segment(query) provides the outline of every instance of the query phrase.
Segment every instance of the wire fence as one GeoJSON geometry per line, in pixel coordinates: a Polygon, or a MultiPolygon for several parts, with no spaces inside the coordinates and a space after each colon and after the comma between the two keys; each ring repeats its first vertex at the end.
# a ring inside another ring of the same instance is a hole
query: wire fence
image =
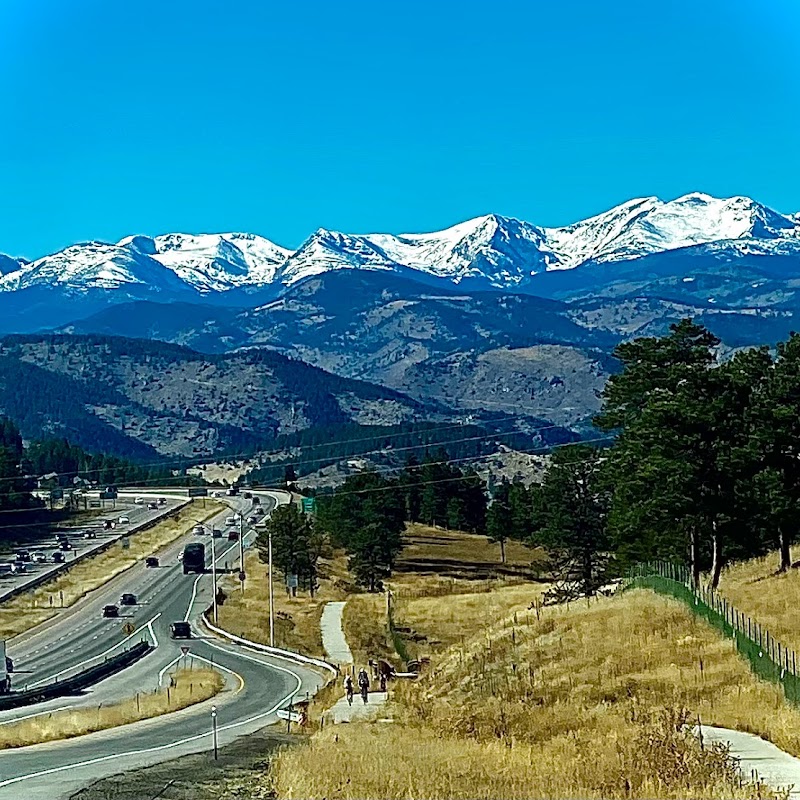
{"type": "Polygon", "coordinates": [[[623,584],[623,589],[636,588],[648,588],[659,593],[673,597],[685,603],[695,615],[704,619],[727,636],[733,639],[738,652],[748,660],[754,673],[765,680],[781,684],[786,699],[800,705],[800,677],[798,673],[798,659],[795,651],[785,646],[758,622],[734,607],[718,593],[703,586],[693,587],[688,569],[681,565],[658,561],[637,564],[630,571],[623,584]]]}

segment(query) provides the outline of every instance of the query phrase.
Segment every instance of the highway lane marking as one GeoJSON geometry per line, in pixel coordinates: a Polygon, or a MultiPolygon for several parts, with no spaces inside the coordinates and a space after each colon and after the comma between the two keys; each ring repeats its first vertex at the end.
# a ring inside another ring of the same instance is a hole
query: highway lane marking
{"type": "Polygon", "coordinates": [[[146,628],[163,614],[160,612],[150,620],[141,626],[128,636],[102,653],[66,668],[55,674],[28,685],[32,688],[57,678],[64,674],[84,665],[92,662],[104,657],[118,648],[135,636],[142,630],[146,628]]]}
{"type": "MultiPolygon", "coordinates": [[[[0,781],[0,788],[30,779],[45,776],[126,757],[135,756],[164,751],[208,737],[212,735],[211,730],[163,745],[107,755],[44,770],[0,781]]],[[[283,698],[269,710],[240,721],[219,727],[218,731],[231,730],[266,718],[273,714],[298,693],[302,684],[302,680],[298,675],[284,669],[298,681],[295,689],[283,698]]],[[[261,663],[265,666],[277,669],[283,669],[272,665],[261,663]]]]}
{"type": "MultiPolygon", "coordinates": [[[[188,621],[192,611],[193,606],[196,600],[197,590],[199,582],[204,576],[207,573],[200,573],[194,581],[190,602],[183,620],[188,621]]],[[[215,558],[215,563],[219,563],[220,560],[228,555],[232,550],[236,549],[239,545],[232,545],[232,546],[215,558]]],[[[248,534],[244,534],[243,543],[246,547],[246,541],[248,534]]]]}
{"type": "Polygon", "coordinates": [[[152,618],[147,624],[150,634],[153,640],[154,646],[156,649],[159,645],[159,643],[153,628],[153,623],[156,618],[152,618]]]}
{"type": "Polygon", "coordinates": [[[31,714],[2,721],[0,721],[0,725],[6,725],[36,717],[54,713],[60,711],[70,709],[76,707],[73,705],[67,705],[44,711],[38,712],[31,714]]]}

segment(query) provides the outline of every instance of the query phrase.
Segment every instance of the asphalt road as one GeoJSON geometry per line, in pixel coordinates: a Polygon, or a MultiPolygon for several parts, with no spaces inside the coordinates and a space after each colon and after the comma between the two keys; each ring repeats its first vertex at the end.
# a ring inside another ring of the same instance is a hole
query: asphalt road
{"type": "MultiPolygon", "coordinates": [[[[61,564],[53,563],[52,556],[55,551],[63,552],[67,563],[103,548],[110,542],[134,533],[144,525],[164,516],[178,507],[187,503],[187,498],[160,494],[168,501],[156,510],[149,510],[146,504],[136,505],[134,495],[120,497],[115,508],[108,508],[91,521],[73,528],[65,527],[59,531],[67,534],[72,546],[72,550],[60,551],[54,536],[29,543],[17,549],[24,549],[32,553],[43,553],[48,560],[44,563],[26,563],[26,573],[0,575],[0,603],[14,590],[37,581],[44,575],[56,574],[61,568],[61,564]],[[115,521],[115,528],[103,531],[104,520],[115,521]],[[96,538],[87,539],[82,535],[87,531],[94,533],[96,538]],[[119,517],[127,517],[130,522],[119,524],[119,517]]],[[[13,550],[0,562],[14,562],[13,550]]]]}
{"type": "MultiPolygon", "coordinates": [[[[64,798],[86,783],[116,772],[211,748],[210,706],[217,705],[218,738],[220,746],[276,720],[275,712],[296,697],[315,692],[323,680],[321,673],[295,663],[225,643],[206,635],[196,621],[211,601],[211,575],[184,575],[177,557],[186,541],[185,537],[159,553],[163,567],[147,569],[141,564],[114,579],[61,616],[9,642],[9,652],[20,672],[14,685],[46,683],[96,662],[126,638],[120,627],[130,620],[137,630],[130,642],[145,636],[158,645],[152,653],[122,672],[105,680],[80,697],[61,698],[26,708],[0,713],[0,726],[21,717],[50,712],[54,709],[97,704],[155,689],[160,678],[181,660],[181,645],[190,645],[188,659],[216,664],[226,678],[226,690],[214,699],[167,716],[65,741],[0,752],[0,798],[64,798]],[[102,619],[101,606],[116,601],[124,590],[136,593],[141,604],[131,608],[127,620],[102,619]],[[189,642],[169,639],[169,623],[187,619],[193,624],[194,636],[189,642]]],[[[238,568],[238,544],[217,539],[217,564],[238,568]]],[[[279,495],[261,495],[265,509],[273,507],[279,495]]],[[[250,501],[230,497],[231,504],[244,511],[250,501]]],[[[191,537],[204,542],[210,563],[210,537],[191,537]]],[[[227,511],[218,516],[222,520],[231,513],[227,511]]],[[[252,531],[244,541],[252,541],[252,531]]]]}

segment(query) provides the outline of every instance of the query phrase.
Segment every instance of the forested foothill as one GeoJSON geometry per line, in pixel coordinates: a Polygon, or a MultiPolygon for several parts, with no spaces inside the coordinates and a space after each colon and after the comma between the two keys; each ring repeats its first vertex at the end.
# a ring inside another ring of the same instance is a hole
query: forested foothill
{"type": "Polygon", "coordinates": [[[623,368],[607,382],[595,425],[608,439],[553,448],[543,480],[531,486],[504,480],[489,487],[472,471],[457,465],[443,449],[419,462],[412,458],[402,471],[371,472],[349,477],[339,489],[319,496],[315,526],[351,554],[351,569],[358,582],[370,589],[380,589],[402,547],[403,526],[407,520],[484,534],[498,544],[501,560],[506,540],[513,539],[549,550],[555,599],[601,591],[636,562],[661,559],[685,564],[696,582],[707,573],[709,586],[716,589],[725,563],[778,549],[783,572],[792,566],[791,548],[800,519],[800,335],[793,334],[774,349],[764,347],[742,350],[723,360],[718,355],[719,340],[704,327],[683,319],[664,337],[639,339],[618,345],[614,353],[623,368]]]}

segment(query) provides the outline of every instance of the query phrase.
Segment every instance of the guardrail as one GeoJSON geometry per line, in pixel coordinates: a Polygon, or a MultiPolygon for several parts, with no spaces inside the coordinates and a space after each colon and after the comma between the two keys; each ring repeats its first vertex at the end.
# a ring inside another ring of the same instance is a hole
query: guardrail
{"type": "Polygon", "coordinates": [[[86,688],[133,664],[154,649],[151,643],[142,641],[125,651],[79,673],[70,678],[40,687],[19,692],[14,692],[4,695],[0,695],[0,710],[6,710],[25,706],[55,698],[73,694],[86,688]]]}
{"type": "Polygon", "coordinates": [[[800,706],[800,679],[796,652],[779,641],[758,622],[737,609],[718,593],[701,586],[696,588],[692,586],[688,570],[684,566],[665,562],[649,562],[634,566],[622,584],[623,590],[634,588],[647,588],[683,601],[694,614],[703,618],[727,636],[732,638],[738,651],[749,661],[752,671],[763,679],[781,685],[786,699],[800,706]]]}
{"type": "Polygon", "coordinates": [[[164,514],[120,532],[100,545],[91,549],[76,557],[71,561],[60,564],[55,568],[43,573],[20,585],[0,593],[0,604],[12,598],[37,588],[58,576],[69,571],[73,566],[86,559],[104,552],[123,538],[127,536],[139,533],[152,527],[164,520],[176,515],[193,501],[189,499],[164,514]]]}
{"type": "Polygon", "coordinates": [[[267,654],[295,661],[331,671],[336,676],[339,672],[337,667],[321,659],[312,658],[295,652],[269,646],[237,636],[215,625],[209,621],[208,616],[210,609],[206,609],[201,616],[201,621],[206,628],[216,634],[233,642],[267,654]]]}

